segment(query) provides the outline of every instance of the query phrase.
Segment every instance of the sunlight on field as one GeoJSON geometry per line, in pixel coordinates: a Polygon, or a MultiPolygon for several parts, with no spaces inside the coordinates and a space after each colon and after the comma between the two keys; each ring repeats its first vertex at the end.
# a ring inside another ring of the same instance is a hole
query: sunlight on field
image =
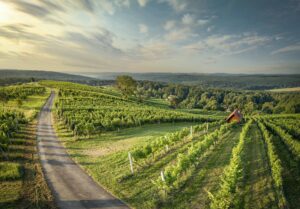
{"type": "Polygon", "coordinates": [[[273,89],[272,89],[268,91],[275,92],[296,92],[300,91],[300,87],[295,87],[293,88],[287,88],[273,89]]]}

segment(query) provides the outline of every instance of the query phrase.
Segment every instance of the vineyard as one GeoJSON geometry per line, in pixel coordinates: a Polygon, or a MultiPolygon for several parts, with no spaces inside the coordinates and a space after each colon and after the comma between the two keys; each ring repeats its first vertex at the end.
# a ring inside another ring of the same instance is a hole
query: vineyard
{"type": "MultiPolygon", "coordinates": [[[[0,181],[6,185],[20,185],[18,191],[22,190],[23,171],[32,166],[39,167],[33,164],[34,155],[26,154],[34,151],[23,151],[29,147],[24,140],[24,132],[33,139],[33,120],[52,89],[56,95],[53,114],[55,130],[71,156],[96,182],[134,208],[210,208],[215,209],[238,208],[299,208],[300,196],[300,116],[296,114],[249,115],[240,123],[226,123],[222,112],[202,112],[198,110],[176,109],[169,108],[163,101],[140,101],[132,97],[125,98],[113,87],[94,87],[66,82],[42,81],[38,84],[30,84],[0,88],[1,98],[0,128],[1,156],[0,169],[8,172],[1,172],[0,181]]],[[[49,192],[44,184],[36,190],[49,192]]],[[[8,198],[17,194],[11,190],[11,194],[8,198]]],[[[34,140],[30,142],[34,146],[34,140]]]]}
{"type": "Polygon", "coordinates": [[[224,119],[211,115],[196,114],[152,106],[129,99],[124,99],[101,88],[75,87],[70,84],[66,83],[58,87],[55,114],[57,118],[56,130],[74,160],[78,163],[101,185],[134,208],[294,208],[298,208],[300,199],[299,128],[300,117],[296,114],[290,115],[265,115],[248,117],[241,123],[225,123],[224,119]],[[169,124],[174,127],[178,124],[175,130],[169,133],[169,124]],[[82,136],[91,135],[88,140],[82,136]]]}
{"type": "Polygon", "coordinates": [[[17,204],[17,200],[24,198],[23,206],[30,208],[36,203],[30,202],[34,199],[37,201],[42,201],[44,193],[49,192],[45,183],[42,179],[42,174],[38,162],[34,156],[35,150],[35,137],[34,133],[36,128],[34,119],[50,93],[45,87],[34,84],[23,84],[14,86],[0,87],[0,172],[0,208],[21,208],[21,206],[17,204]],[[45,192],[35,193],[43,189],[45,192]]]}
{"type": "MultiPolygon", "coordinates": [[[[211,117],[180,111],[172,110],[165,108],[161,108],[143,103],[138,102],[134,100],[126,99],[114,95],[110,95],[104,90],[100,88],[92,87],[64,82],[65,83],[58,83],[58,97],[55,105],[57,116],[73,133],[73,135],[78,137],[83,136],[88,136],[107,131],[119,130],[124,128],[141,126],[147,124],[153,124],[183,122],[209,122],[217,120],[218,117],[211,117]]],[[[45,85],[51,86],[52,82],[44,82],[45,85]]]]}

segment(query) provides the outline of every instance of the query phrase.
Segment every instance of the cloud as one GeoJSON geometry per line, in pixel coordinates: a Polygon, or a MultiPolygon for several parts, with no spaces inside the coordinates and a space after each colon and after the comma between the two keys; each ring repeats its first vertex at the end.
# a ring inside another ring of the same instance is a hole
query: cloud
{"type": "Polygon", "coordinates": [[[13,0],[8,2],[11,3],[16,7],[16,9],[24,13],[40,18],[40,17],[44,17],[51,13],[51,10],[39,5],[27,2],[26,2],[19,0],[13,0]]]}
{"type": "Polygon", "coordinates": [[[47,39],[47,37],[34,33],[28,31],[32,28],[31,27],[30,25],[19,23],[21,24],[12,24],[4,25],[0,27],[0,38],[5,38],[6,40],[13,41],[26,41],[24,40],[31,42],[40,42],[47,39]]]}
{"type": "Polygon", "coordinates": [[[147,34],[148,32],[148,27],[144,24],[139,24],[139,32],[143,34],[147,34]]]}
{"type": "Polygon", "coordinates": [[[149,0],[137,0],[139,5],[142,7],[145,7],[149,0]]]}
{"type": "Polygon", "coordinates": [[[93,12],[94,10],[94,5],[92,1],[90,0],[79,0],[80,4],[81,2],[82,7],[86,9],[88,11],[93,12]]]}
{"type": "Polygon", "coordinates": [[[125,7],[129,8],[130,6],[130,0],[116,0],[114,1],[116,6],[122,8],[120,7],[125,7]]]}
{"type": "Polygon", "coordinates": [[[220,55],[227,55],[240,54],[250,50],[252,50],[258,47],[268,43],[272,40],[272,38],[264,36],[259,36],[255,34],[247,33],[243,33],[245,34],[237,35],[215,35],[209,36],[203,40],[200,41],[195,43],[184,46],[184,48],[193,51],[200,53],[208,52],[213,53],[220,55]]]}
{"type": "Polygon", "coordinates": [[[201,26],[206,25],[209,21],[210,20],[204,19],[198,19],[197,22],[197,24],[201,26]]]}
{"type": "Polygon", "coordinates": [[[173,29],[175,27],[176,23],[176,21],[172,20],[168,21],[167,21],[164,26],[164,29],[168,31],[169,30],[173,29]]]}
{"type": "Polygon", "coordinates": [[[270,53],[272,54],[272,55],[280,53],[293,52],[300,51],[300,42],[299,42],[294,45],[290,45],[276,50],[270,53]]]}
{"type": "Polygon", "coordinates": [[[190,37],[195,37],[198,35],[194,33],[193,33],[191,29],[187,27],[182,27],[184,28],[178,28],[171,31],[167,33],[164,37],[165,40],[173,42],[177,41],[184,40],[190,37]]]}
{"type": "Polygon", "coordinates": [[[139,56],[138,58],[147,60],[151,60],[156,59],[154,60],[160,59],[164,59],[172,55],[173,50],[170,45],[165,42],[159,41],[160,40],[156,40],[154,41],[150,41],[144,44],[140,45],[134,50],[133,55],[134,57],[139,56]]]}
{"type": "Polygon", "coordinates": [[[211,32],[214,28],[214,26],[211,26],[207,27],[207,32],[211,32]]]}
{"type": "Polygon", "coordinates": [[[195,15],[192,15],[188,13],[184,15],[183,14],[182,21],[181,19],[182,23],[182,24],[192,26],[203,26],[209,23],[211,21],[208,19],[198,19],[197,21],[195,15]]]}
{"type": "Polygon", "coordinates": [[[102,1],[97,1],[98,5],[99,3],[99,8],[102,9],[108,13],[108,14],[113,15],[117,9],[124,8],[129,8],[130,6],[130,1],[128,0],[100,0],[102,1]]]}
{"type": "Polygon", "coordinates": [[[194,15],[193,17],[191,14],[185,14],[182,18],[182,23],[186,25],[190,25],[194,23],[195,21],[194,15]]]}
{"type": "Polygon", "coordinates": [[[159,0],[160,3],[167,3],[177,12],[181,12],[185,10],[187,6],[187,3],[185,1],[179,0],[159,0]]]}

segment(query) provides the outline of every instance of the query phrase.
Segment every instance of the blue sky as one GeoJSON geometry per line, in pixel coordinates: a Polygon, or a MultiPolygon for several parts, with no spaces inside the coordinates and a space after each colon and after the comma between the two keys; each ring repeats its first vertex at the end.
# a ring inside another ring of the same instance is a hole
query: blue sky
{"type": "Polygon", "coordinates": [[[48,70],[67,72],[184,72],[213,73],[217,72],[228,73],[300,73],[300,0],[199,0],[195,1],[167,0],[43,0],[36,1],[16,0],[0,0],[0,68],[48,70]]]}

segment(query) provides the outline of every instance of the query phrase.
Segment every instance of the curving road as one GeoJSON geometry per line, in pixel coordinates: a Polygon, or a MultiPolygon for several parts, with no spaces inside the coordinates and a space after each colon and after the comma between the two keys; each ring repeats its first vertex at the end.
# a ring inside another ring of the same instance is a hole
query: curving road
{"type": "Polygon", "coordinates": [[[122,209],[129,208],[124,203],[110,194],[93,181],[91,177],[86,174],[79,166],[70,159],[65,149],[59,141],[52,126],[51,109],[55,95],[52,91],[50,96],[40,113],[39,117],[37,133],[38,145],[38,151],[45,176],[48,184],[53,194],[58,207],[62,209],[114,209],[122,209]]]}

